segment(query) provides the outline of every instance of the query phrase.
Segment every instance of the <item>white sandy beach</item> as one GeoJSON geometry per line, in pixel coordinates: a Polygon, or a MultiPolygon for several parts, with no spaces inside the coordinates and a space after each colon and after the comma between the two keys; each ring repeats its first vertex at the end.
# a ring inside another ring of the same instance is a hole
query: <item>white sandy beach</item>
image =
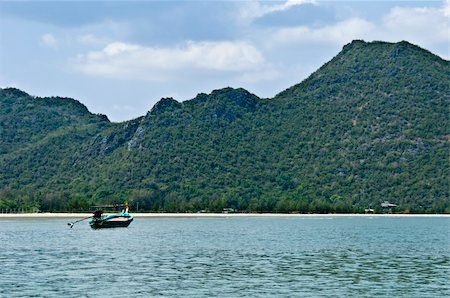
{"type": "MultiPolygon", "coordinates": [[[[201,218],[224,217],[306,217],[304,218],[313,217],[388,217],[446,217],[450,218],[450,214],[294,214],[272,213],[130,213],[136,218],[201,218]]],[[[37,219],[42,218],[48,219],[55,218],[53,219],[64,218],[82,218],[92,216],[92,213],[19,213],[15,214],[9,213],[0,214],[0,218],[4,219],[8,218],[15,219],[37,219]]]]}

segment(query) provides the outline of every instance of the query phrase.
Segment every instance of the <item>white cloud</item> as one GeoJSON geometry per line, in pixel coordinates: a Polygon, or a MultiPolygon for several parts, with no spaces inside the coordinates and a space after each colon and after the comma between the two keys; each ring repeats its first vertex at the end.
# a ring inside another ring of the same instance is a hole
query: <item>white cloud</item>
{"type": "Polygon", "coordinates": [[[299,5],[308,4],[313,4],[317,2],[314,0],[289,0],[281,4],[263,4],[261,1],[255,0],[243,3],[239,3],[240,5],[239,17],[241,21],[246,22],[250,22],[254,19],[262,17],[266,15],[287,10],[295,6],[299,5]]]}
{"type": "Polygon", "coordinates": [[[58,47],[58,42],[56,38],[51,34],[49,33],[47,33],[41,36],[41,44],[43,44],[45,46],[55,49],[58,47]]]}
{"type": "Polygon", "coordinates": [[[444,14],[446,17],[450,17],[450,0],[446,0],[444,3],[443,10],[444,14]]]}
{"type": "Polygon", "coordinates": [[[418,7],[395,7],[383,19],[384,24],[385,36],[388,36],[402,39],[428,46],[437,43],[449,43],[450,39],[449,30],[449,1],[447,1],[442,8],[418,7]]]}
{"type": "Polygon", "coordinates": [[[272,29],[272,37],[270,42],[275,43],[289,44],[308,43],[323,43],[344,44],[354,39],[362,38],[374,30],[375,26],[371,23],[361,18],[353,18],[339,22],[335,24],[318,28],[312,28],[307,26],[287,27],[279,29],[272,29]]]}
{"type": "Polygon", "coordinates": [[[189,75],[189,72],[238,73],[248,71],[257,71],[265,67],[265,61],[263,55],[251,44],[241,41],[233,42],[229,41],[215,42],[194,42],[190,41],[180,46],[169,48],[147,47],[142,45],[119,42],[110,43],[100,51],[94,51],[78,57],[76,68],[86,74],[105,77],[153,80],[165,80],[177,76],[189,75]],[[182,70],[189,70],[184,74],[182,70]]]}
{"type": "Polygon", "coordinates": [[[82,44],[90,46],[97,46],[106,44],[110,41],[109,40],[105,38],[101,38],[93,34],[89,33],[87,34],[85,34],[78,37],[77,41],[82,44]]]}
{"type": "Polygon", "coordinates": [[[432,50],[446,48],[446,53],[438,53],[442,56],[447,57],[450,43],[450,36],[449,32],[450,24],[450,1],[445,1],[442,7],[394,7],[377,21],[373,22],[357,17],[350,18],[333,24],[321,27],[303,26],[276,28],[269,28],[264,34],[271,37],[265,40],[266,47],[284,47],[292,45],[298,45],[325,44],[342,45],[356,39],[363,39],[368,41],[375,40],[381,40],[395,42],[406,40],[432,50]]]}

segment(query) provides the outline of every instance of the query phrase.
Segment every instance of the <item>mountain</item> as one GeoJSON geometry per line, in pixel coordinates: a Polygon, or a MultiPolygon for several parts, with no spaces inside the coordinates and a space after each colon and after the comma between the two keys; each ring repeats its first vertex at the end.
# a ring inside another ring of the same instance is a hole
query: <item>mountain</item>
{"type": "Polygon", "coordinates": [[[224,88],[208,94],[200,94],[190,101],[179,102],[171,98],[161,99],[145,116],[122,123],[111,123],[105,116],[92,114],[78,101],[66,98],[36,98],[16,89],[0,89],[0,209],[37,207],[43,210],[82,210],[95,203],[106,203],[127,200],[141,211],[218,211],[229,208],[250,212],[360,212],[369,206],[380,209],[380,202],[387,200],[398,205],[397,212],[450,212],[449,185],[449,144],[448,117],[450,93],[449,62],[425,50],[406,42],[395,43],[354,41],[344,47],[339,54],[302,82],[287,89],[271,99],[262,99],[243,89],[224,88]]]}

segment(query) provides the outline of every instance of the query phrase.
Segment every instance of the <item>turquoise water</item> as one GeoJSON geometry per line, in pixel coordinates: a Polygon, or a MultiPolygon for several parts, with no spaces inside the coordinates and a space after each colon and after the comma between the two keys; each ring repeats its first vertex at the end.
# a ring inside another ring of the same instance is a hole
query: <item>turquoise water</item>
{"type": "Polygon", "coordinates": [[[91,230],[85,221],[70,229],[66,224],[69,220],[8,220],[0,219],[0,297],[117,297],[125,295],[131,297],[171,296],[188,297],[289,297],[343,296],[364,297],[382,296],[391,297],[450,297],[450,218],[325,217],[314,217],[176,218],[136,219],[127,229],[91,230]]]}

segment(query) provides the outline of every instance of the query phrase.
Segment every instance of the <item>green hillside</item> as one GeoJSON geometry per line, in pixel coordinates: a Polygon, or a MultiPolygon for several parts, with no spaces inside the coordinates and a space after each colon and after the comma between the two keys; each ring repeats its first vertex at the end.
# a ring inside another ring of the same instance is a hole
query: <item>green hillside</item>
{"type": "Polygon", "coordinates": [[[449,62],[406,42],[394,43],[354,41],[344,47],[338,55],[305,80],[270,99],[262,99],[242,89],[223,88],[181,103],[169,98],[162,99],[145,116],[122,123],[110,123],[105,116],[92,114],[76,100],[64,98],[36,98],[16,89],[0,89],[0,209],[37,207],[47,211],[81,211],[96,203],[106,203],[127,200],[141,211],[220,211],[226,207],[248,212],[361,212],[370,205],[379,209],[380,202],[387,200],[398,205],[398,212],[450,212],[449,185],[449,107],[450,91],[449,62]]]}

